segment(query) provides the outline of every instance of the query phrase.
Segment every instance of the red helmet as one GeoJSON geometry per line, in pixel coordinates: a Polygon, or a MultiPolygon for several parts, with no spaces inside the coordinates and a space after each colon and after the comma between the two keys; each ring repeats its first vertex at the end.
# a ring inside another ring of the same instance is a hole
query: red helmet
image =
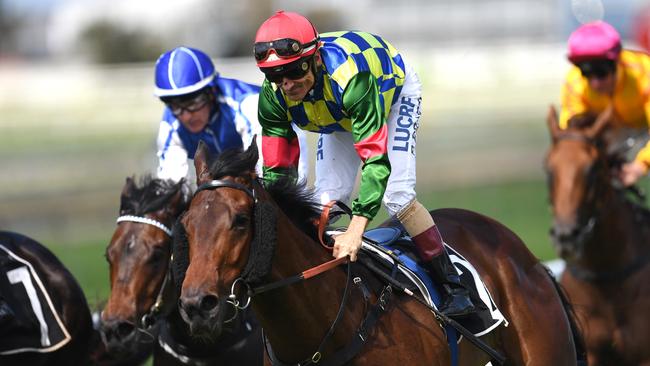
{"type": "Polygon", "coordinates": [[[300,59],[314,54],[318,47],[319,35],[312,23],[302,15],[292,12],[287,12],[280,10],[264,22],[259,28],[256,34],[254,50],[257,66],[261,68],[270,68],[289,64],[300,59]]]}
{"type": "Polygon", "coordinates": [[[596,59],[603,59],[613,61],[617,60],[621,50],[621,42],[619,34],[614,27],[602,21],[597,21],[582,25],[575,31],[571,35],[568,42],[569,50],[568,59],[575,64],[584,61],[596,59]]]}

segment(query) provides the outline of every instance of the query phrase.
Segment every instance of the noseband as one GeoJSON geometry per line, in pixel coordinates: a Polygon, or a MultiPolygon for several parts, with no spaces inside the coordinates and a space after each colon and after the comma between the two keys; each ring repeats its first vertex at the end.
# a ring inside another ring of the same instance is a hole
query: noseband
{"type": "MultiPolygon", "coordinates": [[[[147,330],[151,329],[155,324],[158,316],[162,308],[163,302],[163,293],[169,281],[170,274],[168,270],[165,276],[162,284],[156,297],[156,300],[147,313],[146,313],[141,317],[140,321],[142,329],[147,330]]],[[[116,223],[125,222],[133,222],[145,224],[153,226],[161,230],[171,238],[172,236],[172,231],[170,228],[158,221],[147,217],[130,215],[124,215],[117,218],[116,223]]]]}

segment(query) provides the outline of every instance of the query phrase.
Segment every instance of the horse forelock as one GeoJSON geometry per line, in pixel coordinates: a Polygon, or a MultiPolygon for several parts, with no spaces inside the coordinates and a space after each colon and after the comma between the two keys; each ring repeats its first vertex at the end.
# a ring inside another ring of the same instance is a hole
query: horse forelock
{"type": "Polygon", "coordinates": [[[183,211],[189,204],[191,197],[190,190],[184,179],[177,183],[171,180],[166,180],[155,178],[148,174],[140,178],[139,183],[129,186],[127,194],[121,195],[120,215],[136,215],[141,216],[147,213],[156,211],[167,205],[172,197],[180,191],[182,195],[179,207],[179,212],[183,211]]]}

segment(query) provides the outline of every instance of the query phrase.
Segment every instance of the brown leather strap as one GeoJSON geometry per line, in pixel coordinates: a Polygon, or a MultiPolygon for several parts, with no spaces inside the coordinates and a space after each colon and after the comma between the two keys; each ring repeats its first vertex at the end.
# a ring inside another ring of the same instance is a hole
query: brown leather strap
{"type": "Polygon", "coordinates": [[[349,256],[344,256],[346,257],[342,257],[332,260],[331,260],[322,264],[302,272],[304,279],[308,279],[322,273],[327,271],[339,265],[340,264],[345,263],[349,260],[349,256]]]}
{"type": "Polygon", "coordinates": [[[333,251],[333,246],[329,246],[325,244],[324,239],[325,229],[329,221],[329,213],[331,209],[337,202],[333,200],[323,205],[323,209],[318,223],[318,237],[320,242],[323,247],[330,251],[333,251]]]}

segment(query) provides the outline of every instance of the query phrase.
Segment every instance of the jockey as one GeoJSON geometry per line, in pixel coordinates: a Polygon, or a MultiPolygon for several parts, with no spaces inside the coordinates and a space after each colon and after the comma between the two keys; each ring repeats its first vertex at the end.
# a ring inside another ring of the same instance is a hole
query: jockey
{"type": "MultiPolygon", "coordinates": [[[[155,71],[155,94],[166,106],[160,124],[157,141],[159,164],[156,177],[178,181],[188,175],[188,158],[193,158],[199,141],[203,141],[214,155],[230,148],[244,149],[249,146],[254,135],[260,135],[261,129],[257,117],[257,106],[260,87],[237,80],[221,77],[215,68],[210,58],[202,51],[187,47],[178,47],[162,54],[156,62],[155,71]]],[[[304,134],[299,132],[300,149],[305,158],[300,161],[299,177],[306,180],[308,168],[306,144],[304,134]]],[[[257,165],[261,174],[261,160],[257,165]]],[[[258,138],[258,145],[262,144],[258,138]]]]}
{"type": "MultiPolygon", "coordinates": [[[[601,113],[611,103],[614,107],[614,115],[611,124],[616,128],[624,127],[647,130],[650,126],[650,55],[638,51],[622,50],[619,33],[610,25],[602,21],[584,24],[571,34],[568,43],[569,52],[568,59],[573,65],[568,74],[561,93],[562,107],[560,117],[560,128],[566,128],[571,117],[583,113],[601,113]]],[[[620,174],[620,179],[625,186],[633,185],[643,176],[648,173],[650,166],[650,142],[637,153],[634,160],[623,165],[620,174]]]]}
{"type": "Polygon", "coordinates": [[[356,259],[367,224],[378,212],[382,201],[390,214],[396,216],[410,235],[432,276],[444,289],[445,302],[440,310],[449,316],[464,316],[475,310],[444,247],[442,238],[428,211],[415,199],[415,138],[420,116],[421,84],[416,74],[394,47],[383,39],[370,33],[346,31],[319,34],[310,21],[298,13],[279,11],[261,25],[256,34],[254,52],[257,65],[266,76],[259,99],[259,120],[262,126],[262,146],[264,157],[264,178],[272,180],[282,176],[294,176],[299,152],[291,122],[308,131],[319,133],[316,161],[316,190],[322,203],[334,200],[349,201],[360,164],[361,178],[358,196],[352,204],[353,217],[346,232],[335,237],[333,255],[338,258],[349,255],[352,262],[356,259]]]}

